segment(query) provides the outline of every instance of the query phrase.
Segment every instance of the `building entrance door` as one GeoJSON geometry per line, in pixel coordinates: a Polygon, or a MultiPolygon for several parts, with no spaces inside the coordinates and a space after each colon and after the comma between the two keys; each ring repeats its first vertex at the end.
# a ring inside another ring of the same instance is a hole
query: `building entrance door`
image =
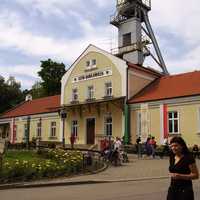
{"type": "Polygon", "coordinates": [[[88,118],[86,121],[86,126],[87,140],[87,144],[94,144],[95,140],[95,118],[88,118]]]}

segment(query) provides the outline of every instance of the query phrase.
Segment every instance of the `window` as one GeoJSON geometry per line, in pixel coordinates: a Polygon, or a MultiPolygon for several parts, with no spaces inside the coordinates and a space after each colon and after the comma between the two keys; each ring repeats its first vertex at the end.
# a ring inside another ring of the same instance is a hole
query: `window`
{"type": "Polygon", "coordinates": [[[26,140],[28,132],[27,134],[28,131],[28,127],[27,124],[24,124],[24,139],[26,140]]]}
{"type": "Polygon", "coordinates": [[[178,112],[176,111],[171,111],[173,112],[168,112],[168,121],[169,133],[174,134],[178,134],[179,132],[179,119],[178,112]]]}
{"type": "Polygon", "coordinates": [[[38,122],[37,125],[36,137],[41,137],[41,122],[38,122]]]}
{"type": "Polygon", "coordinates": [[[112,96],[112,83],[110,82],[106,83],[105,84],[105,96],[112,96]]]}
{"type": "Polygon", "coordinates": [[[96,68],[96,59],[93,59],[86,61],[86,68],[89,69],[96,68]]]}
{"type": "Polygon", "coordinates": [[[96,65],[96,59],[92,59],[92,66],[96,65]]]}
{"type": "Polygon", "coordinates": [[[94,86],[88,86],[87,99],[93,99],[94,97],[94,86]]]}
{"type": "Polygon", "coordinates": [[[75,136],[76,138],[78,135],[78,121],[77,120],[73,120],[72,123],[71,130],[71,134],[75,136]]]}
{"type": "Polygon", "coordinates": [[[56,137],[56,122],[51,122],[51,132],[50,137],[56,137]]]}
{"type": "Polygon", "coordinates": [[[78,101],[78,90],[79,89],[76,88],[72,89],[72,101],[78,101]]]}
{"type": "Polygon", "coordinates": [[[106,115],[104,124],[105,126],[105,135],[108,136],[112,136],[112,116],[107,116],[106,115]]]}
{"type": "Polygon", "coordinates": [[[90,61],[86,61],[86,67],[89,67],[90,65],[90,61]]]}
{"type": "Polygon", "coordinates": [[[142,123],[141,116],[141,112],[138,112],[137,115],[137,135],[138,137],[141,136],[142,129],[142,125],[141,121],[142,123]]]}
{"type": "Polygon", "coordinates": [[[131,33],[126,33],[128,34],[124,34],[123,37],[123,46],[127,46],[131,45],[131,33]]]}

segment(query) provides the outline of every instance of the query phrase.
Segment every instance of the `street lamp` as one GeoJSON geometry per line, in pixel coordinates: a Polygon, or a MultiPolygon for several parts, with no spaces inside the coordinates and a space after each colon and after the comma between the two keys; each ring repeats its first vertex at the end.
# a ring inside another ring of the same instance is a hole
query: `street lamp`
{"type": "Polygon", "coordinates": [[[65,148],[65,120],[67,117],[67,112],[66,114],[65,110],[61,110],[61,113],[60,113],[63,124],[63,129],[62,136],[62,140],[63,148],[65,148]]]}

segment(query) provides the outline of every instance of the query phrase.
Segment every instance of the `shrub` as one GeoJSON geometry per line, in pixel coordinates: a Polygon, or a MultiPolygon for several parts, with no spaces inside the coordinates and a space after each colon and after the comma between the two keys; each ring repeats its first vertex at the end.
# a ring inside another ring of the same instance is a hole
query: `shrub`
{"type": "MultiPolygon", "coordinates": [[[[79,172],[82,168],[83,154],[79,151],[65,151],[61,149],[49,149],[47,150],[40,150],[39,154],[40,158],[40,159],[36,158],[28,159],[19,160],[21,159],[12,159],[12,157],[11,157],[3,162],[3,166],[0,175],[2,178],[0,181],[2,183],[3,179],[7,181],[28,180],[36,178],[49,177],[54,177],[66,174],[79,172]]],[[[26,157],[27,152],[21,152],[21,153],[25,159],[26,157]]],[[[29,153],[32,157],[34,154],[29,153]]]]}

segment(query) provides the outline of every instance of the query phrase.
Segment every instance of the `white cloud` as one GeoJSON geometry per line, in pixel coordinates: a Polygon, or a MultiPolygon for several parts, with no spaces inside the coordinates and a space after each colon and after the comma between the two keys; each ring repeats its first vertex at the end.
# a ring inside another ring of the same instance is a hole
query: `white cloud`
{"type": "MultiPolygon", "coordinates": [[[[47,35],[46,36],[42,35],[36,35],[24,29],[22,24],[20,20],[17,15],[11,14],[7,15],[7,13],[0,13],[0,39],[1,47],[14,48],[21,51],[25,54],[35,56],[46,56],[55,57],[61,59],[67,60],[72,62],[81,52],[90,42],[96,44],[100,42],[105,38],[109,37],[111,30],[111,26],[103,27],[98,27],[98,26],[94,28],[88,20],[84,20],[84,18],[80,18],[80,23],[82,30],[84,33],[84,37],[76,39],[60,38],[54,39],[47,35]]],[[[102,45],[102,47],[108,47],[108,45],[102,45]]]]}
{"type": "Polygon", "coordinates": [[[167,55],[173,55],[175,51],[177,53],[181,47],[178,44],[182,41],[185,51],[180,51],[181,56],[178,56],[177,59],[173,58],[173,60],[169,57],[165,59],[168,68],[171,73],[175,73],[179,72],[190,71],[196,69],[200,69],[199,57],[198,56],[200,53],[200,34],[199,36],[200,28],[200,20],[199,22],[200,14],[200,4],[199,0],[175,0],[177,1],[172,0],[164,1],[156,0],[152,0],[152,10],[150,13],[150,20],[157,35],[159,34],[159,38],[157,36],[161,49],[167,49],[167,55]],[[171,39],[169,35],[174,35],[174,38],[178,38],[179,41],[173,43],[169,40],[171,39]],[[158,32],[162,29],[162,33],[158,32]]]}
{"type": "MultiPolygon", "coordinates": [[[[90,13],[89,18],[83,15],[87,10],[81,11],[86,4],[84,0],[14,0],[19,4],[25,8],[29,8],[33,18],[38,16],[34,12],[39,11],[46,17],[52,16],[65,18],[69,14],[75,16],[77,22],[75,23],[80,25],[79,29],[81,29],[82,35],[73,39],[72,39],[67,36],[67,31],[65,37],[54,38],[47,34],[36,34],[31,31],[26,29],[24,23],[29,23],[24,19],[20,18],[20,15],[9,10],[1,10],[0,15],[0,47],[3,48],[14,49],[25,55],[55,59],[65,63],[72,63],[82,52],[87,46],[91,43],[109,51],[113,47],[112,42],[116,43],[117,37],[117,30],[109,24],[109,18],[106,26],[104,25],[94,24],[93,18],[94,18],[96,10],[88,9],[90,13]]],[[[171,73],[189,71],[196,69],[200,69],[200,63],[199,59],[200,51],[200,20],[200,2],[197,0],[175,0],[162,1],[158,0],[152,0],[152,11],[149,13],[152,24],[155,31],[159,36],[158,40],[162,50],[167,48],[168,55],[172,55],[178,52],[179,47],[175,40],[173,46],[169,46],[173,42],[169,42],[170,38],[168,38],[158,31],[161,30],[166,33],[166,35],[172,34],[179,38],[186,46],[189,52],[183,52],[182,59],[172,59],[163,55],[169,70],[171,73]]],[[[34,66],[28,67],[20,65],[15,65],[13,70],[6,69],[7,73],[23,74],[23,72],[35,77],[37,76],[38,67],[34,66]]],[[[93,1],[100,9],[111,7],[114,11],[115,0],[91,0],[86,2],[88,4],[93,1]]],[[[105,20],[111,13],[107,13],[107,16],[102,16],[102,20],[105,20]]],[[[76,26],[72,22],[71,26],[76,26]]],[[[40,65],[39,60],[38,61],[38,65],[40,65]]]]}
{"type": "Polygon", "coordinates": [[[200,15],[200,4],[199,0],[190,0],[192,1],[184,0],[175,0],[177,1],[172,0],[164,1],[161,4],[160,0],[153,0],[152,3],[152,11],[151,16],[155,26],[164,28],[167,32],[167,30],[179,36],[180,37],[185,39],[188,44],[192,44],[198,42],[200,42],[200,38],[199,34],[200,30],[200,23],[199,19],[200,15]]]}
{"type": "MultiPolygon", "coordinates": [[[[16,81],[21,83],[22,89],[30,89],[34,83],[38,80],[39,80],[37,73],[40,69],[38,66],[30,65],[14,65],[10,66],[6,66],[5,70],[1,70],[1,76],[2,76],[6,79],[8,79],[9,76],[14,76],[16,79],[16,81]]],[[[2,68],[4,67],[0,67],[0,69],[2,68]]]]}
{"type": "Polygon", "coordinates": [[[29,75],[36,78],[38,77],[37,72],[39,71],[39,67],[38,66],[30,65],[14,65],[10,66],[6,66],[6,71],[1,71],[1,74],[6,77],[9,77],[7,76],[15,74],[20,75],[29,75]]]}
{"type": "MultiPolygon", "coordinates": [[[[81,54],[84,49],[91,43],[109,51],[111,47],[111,41],[112,27],[108,25],[106,26],[98,26],[94,27],[89,20],[84,19],[84,18],[81,14],[75,13],[76,17],[80,24],[81,29],[84,34],[81,38],[71,39],[67,38],[67,33],[65,38],[53,38],[48,35],[37,35],[30,31],[26,30],[23,25],[23,21],[20,16],[15,13],[10,13],[6,10],[0,14],[0,43],[1,48],[11,49],[15,49],[15,51],[18,51],[25,55],[39,57],[43,59],[50,58],[66,63],[73,63],[76,58],[81,54]]],[[[28,85],[27,81],[25,84],[26,79],[23,80],[21,77],[24,73],[24,77],[27,74],[36,78],[37,76],[37,71],[39,70],[37,66],[31,66],[15,65],[17,66],[7,67],[1,75],[7,77],[15,74],[18,79],[20,81],[28,87],[30,87],[34,83],[30,81],[28,85]],[[19,74],[21,78],[17,77],[19,74]]],[[[38,65],[40,65],[39,60],[38,61],[38,65]]]]}
{"type": "Polygon", "coordinates": [[[100,7],[105,7],[111,5],[112,5],[112,1],[110,0],[92,0],[100,7]]]}

